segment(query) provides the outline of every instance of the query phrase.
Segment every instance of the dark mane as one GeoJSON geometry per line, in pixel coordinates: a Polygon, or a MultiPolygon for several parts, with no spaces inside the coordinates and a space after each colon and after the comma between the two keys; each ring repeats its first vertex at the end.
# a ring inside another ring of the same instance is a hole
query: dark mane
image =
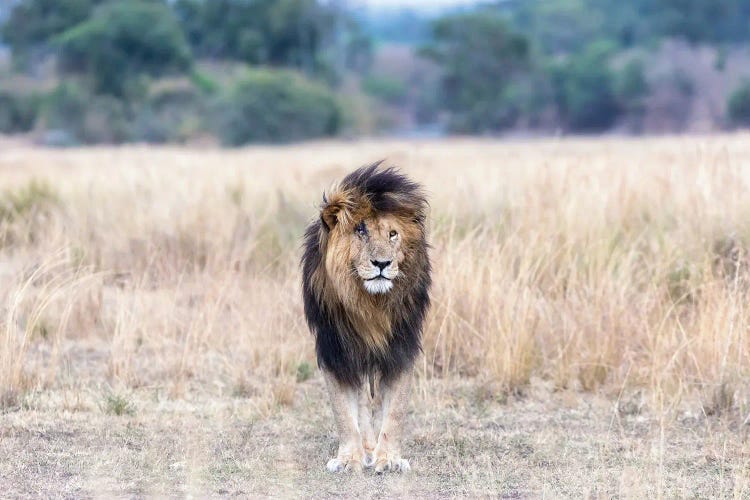
{"type": "Polygon", "coordinates": [[[381,168],[382,161],[354,171],[345,177],[342,182],[342,187],[356,189],[368,198],[375,211],[381,213],[398,213],[405,210],[418,211],[423,219],[427,204],[425,196],[420,185],[412,181],[393,167],[381,168]]]}
{"type": "MultiPolygon", "coordinates": [[[[376,373],[387,383],[412,366],[421,349],[422,326],[429,304],[429,290],[431,283],[431,272],[425,230],[427,202],[421,187],[394,168],[381,168],[380,162],[359,169],[346,176],[340,183],[338,193],[355,193],[355,200],[347,199],[350,204],[369,204],[377,214],[393,214],[412,224],[419,236],[418,241],[410,247],[401,266],[404,277],[398,288],[385,298],[378,298],[378,306],[388,311],[391,327],[388,344],[384,350],[374,349],[361,339],[353,325],[350,312],[329,290],[330,283],[324,268],[329,232],[322,218],[311,223],[305,232],[302,262],[302,282],[305,316],[310,329],[315,336],[318,364],[348,386],[359,387],[367,375],[376,373]]],[[[328,196],[323,205],[336,196],[328,196]]]]}

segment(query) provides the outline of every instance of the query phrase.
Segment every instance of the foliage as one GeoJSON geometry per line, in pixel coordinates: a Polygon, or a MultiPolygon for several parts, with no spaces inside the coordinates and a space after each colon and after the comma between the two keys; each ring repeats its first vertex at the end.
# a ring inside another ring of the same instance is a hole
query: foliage
{"type": "Polygon", "coordinates": [[[519,4],[515,13],[515,23],[525,33],[529,33],[536,43],[548,53],[567,53],[580,50],[592,39],[598,37],[602,31],[603,19],[602,13],[591,9],[585,0],[560,0],[553,2],[531,0],[519,4]]]}
{"type": "Polygon", "coordinates": [[[590,46],[584,52],[570,56],[564,63],[560,63],[552,67],[552,79],[556,105],[567,127],[574,131],[593,132],[603,130],[611,126],[617,117],[619,110],[614,91],[614,75],[609,66],[609,59],[613,48],[608,44],[603,43],[590,46]]]}
{"type": "Polygon", "coordinates": [[[305,361],[303,361],[297,365],[296,376],[296,381],[299,383],[305,382],[312,377],[314,373],[314,369],[312,365],[305,361]]]}
{"type": "Polygon", "coordinates": [[[14,93],[0,89],[0,133],[7,133],[28,132],[33,128],[38,114],[40,100],[37,94],[33,94],[29,95],[14,93]]]}
{"type": "Polygon", "coordinates": [[[657,21],[661,32],[665,35],[682,37],[692,42],[746,41],[750,38],[750,0],[654,0],[657,21]]]}
{"type": "Polygon", "coordinates": [[[639,59],[633,59],[627,63],[617,75],[615,86],[616,95],[624,102],[631,102],[641,99],[648,94],[649,88],[648,83],[646,80],[644,63],[639,59]]]}
{"type": "Polygon", "coordinates": [[[46,96],[42,105],[41,115],[46,129],[64,129],[79,132],[82,128],[87,106],[91,97],[81,86],[71,82],[64,82],[55,88],[50,94],[46,96]]]}
{"type": "Polygon", "coordinates": [[[545,53],[567,53],[581,51],[586,45],[599,40],[609,40],[623,47],[647,44],[651,41],[666,37],[678,37],[694,42],[737,42],[750,40],[749,20],[750,16],[750,0],[630,0],[623,3],[604,0],[510,0],[500,3],[499,9],[507,13],[516,27],[531,37],[545,53]]]}
{"type": "Polygon", "coordinates": [[[73,82],[64,82],[46,97],[42,105],[41,118],[46,129],[63,131],[70,136],[62,143],[118,143],[128,141],[131,137],[129,126],[129,118],[125,103],[112,96],[102,96],[92,95],[82,86],[73,82]]]}
{"type": "MultiPolygon", "coordinates": [[[[649,71],[654,89],[648,87],[646,60],[632,59],[668,37],[711,46],[717,51],[716,70],[723,73],[734,44],[750,42],[750,0],[554,0],[508,0],[482,3],[474,8],[450,11],[437,18],[416,10],[372,11],[347,9],[344,2],[311,0],[15,0],[1,11],[0,39],[11,48],[16,70],[28,71],[41,85],[33,92],[0,91],[0,133],[54,130],[68,138],[61,143],[112,141],[182,141],[205,132],[218,134],[230,144],[261,140],[283,141],[341,131],[346,117],[326,87],[347,89],[339,102],[362,102],[355,122],[398,123],[400,118],[460,133],[492,133],[512,127],[536,127],[596,133],[618,123],[639,130],[647,105],[671,96],[659,90],[658,71],[649,71]],[[419,45],[433,75],[421,81],[412,75],[425,71],[419,58],[402,52],[400,62],[416,63],[407,77],[398,71],[383,71],[383,58],[375,53],[380,42],[419,45]],[[220,67],[255,66],[255,77],[244,76],[241,84],[201,63],[205,71],[194,70],[193,58],[220,60],[220,67]],[[41,94],[52,75],[44,74],[49,60],[55,61],[63,83],[47,96],[41,94]],[[243,106],[284,115],[252,117],[258,131],[249,132],[243,106]],[[160,79],[186,81],[189,88],[168,90],[171,97],[164,104],[160,79]],[[320,83],[314,85],[298,76],[286,78],[259,68],[292,69],[320,83]],[[371,114],[363,92],[391,106],[371,114]],[[282,87],[273,93],[260,74],[283,80],[282,87]],[[237,89],[255,79],[249,88],[261,97],[240,96],[237,89]],[[288,116],[306,116],[298,127],[288,127],[288,116]],[[305,121],[314,115],[329,117],[316,127],[305,121]],[[319,104],[304,97],[311,93],[325,96],[319,104]],[[284,95],[295,96],[290,103],[280,103],[284,95]],[[405,113],[392,113],[391,105],[401,108],[405,113]],[[233,100],[244,104],[232,109],[233,100]]],[[[670,114],[665,109],[685,110],[698,95],[702,80],[677,73],[675,69],[675,105],[659,108],[662,116],[670,114]]],[[[735,124],[744,123],[742,86],[727,101],[727,120],[735,124]]]]}
{"type": "Polygon", "coordinates": [[[433,24],[433,43],[423,48],[423,54],[442,66],[443,74],[441,91],[445,106],[452,114],[450,125],[453,131],[473,133],[498,130],[511,126],[515,120],[517,112],[508,89],[509,84],[518,76],[528,70],[530,61],[529,41],[522,35],[514,32],[503,18],[495,13],[489,11],[445,16],[433,24]]]}
{"type": "Polygon", "coordinates": [[[736,126],[741,126],[750,127],[750,81],[746,80],[730,94],[727,103],[727,114],[731,123],[736,126]]]}
{"type": "Polygon", "coordinates": [[[90,19],[64,32],[55,38],[60,51],[60,63],[62,71],[84,74],[91,80],[94,90],[99,93],[121,96],[125,95],[139,75],[159,75],[187,70],[191,66],[192,58],[190,48],[172,11],[162,3],[143,0],[133,0],[128,2],[118,2],[107,4],[97,9],[90,19]]]}
{"type": "Polygon", "coordinates": [[[286,142],[333,135],[338,132],[341,125],[341,109],[333,94],[323,86],[313,82],[294,72],[287,70],[251,69],[220,98],[215,111],[218,123],[217,130],[222,141],[226,144],[236,146],[252,142],[286,142]]]}
{"type": "Polygon", "coordinates": [[[362,84],[363,90],[369,95],[385,102],[392,104],[398,104],[402,102],[406,96],[408,90],[405,82],[385,75],[375,75],[371,74],[362,79],[362,84]]]}
{"type": "Polygon", "coordinates": [[[191,45],[198,56],[239,60],[253,64],[264,64],[297,68],[310,73],[315,72],[320,62],[320,52],[327,41],[332,37],[336,18],[333,10],[314,0],[177,0],[174,7],[191,45]]]}
{"type": "Polygon", "coordinates": [[[133,404],[126,396],[111,392],[109,392],[104,395],[102,400],[99,404],[101,411],[109,415],[120,416],[135,415],[136,409],[133,404]]]}
{"type": "Polygon", "coordinates": [[[12,49],[16,59],[20,62],[36,49],[48,49],[52,38],[62,32],[86,20],[95,6],[103,2],[101,0],[26,0],[18,3],[13,9],[7,21],[2,27],[0,34],[12,49]]]}
{"type": "Polygon", "coordinates": [[[178,80],[170,84],[166,84],[153,89],[143,104],[137,109],[132,126],[132,132],[134,140],[151,143],[180,142],[185,142],[201,134],[205,127],[202,117],[208,115],[210,104],[210,100],[214,93],[218,91],[218,86],[212,82],[214,86],[205,86],[209,79],[201,80],[203,87],[197,85],[184,80],[178,80]]]}
{"type": "Polygon", "coordinates": [[[645,101],[650,91],[649,85],[646,78],[644,63],[639,59],[631,59],[615,76],[614,91],[620,110],[628,116],[632,122],[631,126],[635,131],[639,131],[641,127],[641,120],[645,112],[645,101]]]}

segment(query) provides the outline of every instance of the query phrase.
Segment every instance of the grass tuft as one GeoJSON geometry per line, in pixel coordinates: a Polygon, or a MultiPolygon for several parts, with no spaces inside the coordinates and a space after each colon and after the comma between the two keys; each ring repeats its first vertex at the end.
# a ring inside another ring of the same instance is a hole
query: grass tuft
{"type": "Polygon", "coordinates": [[[104,413],[117,416],[134,415],[136,410],[132,402],[124,395],[109,392],[104,395],[99,407],[104,413]]]}

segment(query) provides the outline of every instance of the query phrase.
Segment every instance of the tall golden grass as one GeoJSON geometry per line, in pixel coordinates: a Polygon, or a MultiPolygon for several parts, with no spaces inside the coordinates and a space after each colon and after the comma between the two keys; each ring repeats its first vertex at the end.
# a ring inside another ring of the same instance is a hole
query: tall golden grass
{"type": "Polygon", "coordinates": [[[472,377],[501,391],[521,391],[533,375],[552,381],[556,386],[618,394],[631,387],[665,395],[700,394],[708,411],[745,410],[750,367],[750,258],[750,135],[648,139],[589,139],[501,142],[482,140],[333,142],[225,151],[138,147],[53,151],[6,144],[0,152],[0,290],[3,318],[0,333],[0,388],[7,405],[28,389],[105,384],[167,387],[175,398],[195,390],[228,395],[240,391],[284,403],[305,364],[314,365],[312,342],[303,319],[299,286],[300,236],[307,221],[315,217],[323,189],[355,167],[384,157],[426,185],[431,201],[430,229],[435,283],[419,377],[472,377]]]}

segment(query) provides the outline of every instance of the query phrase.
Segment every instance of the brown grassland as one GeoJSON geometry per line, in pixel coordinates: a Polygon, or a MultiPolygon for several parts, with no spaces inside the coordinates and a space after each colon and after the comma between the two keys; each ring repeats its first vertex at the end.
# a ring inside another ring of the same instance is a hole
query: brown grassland
{"type": "Polygon", "coordinates": [[[126,496],[330,496],[681,497],[750,496],[750,330],[750,135],[738,134],[712,137],[567,139],[501,142],[481,140],[331,142],[225,151],[137,146],[53,151],[8,141],[0,143],[0,481],[2,496],[95,497],[126,496]],[[299,257],[302,229],[315,214],[323,189],[355,167],[384,157],[424,184],[431,200],[430,231],[435,284],[404,446],[413,470],[406,475],[333,477],[324,470],[337,442],[301,306],[299,257]]]}

